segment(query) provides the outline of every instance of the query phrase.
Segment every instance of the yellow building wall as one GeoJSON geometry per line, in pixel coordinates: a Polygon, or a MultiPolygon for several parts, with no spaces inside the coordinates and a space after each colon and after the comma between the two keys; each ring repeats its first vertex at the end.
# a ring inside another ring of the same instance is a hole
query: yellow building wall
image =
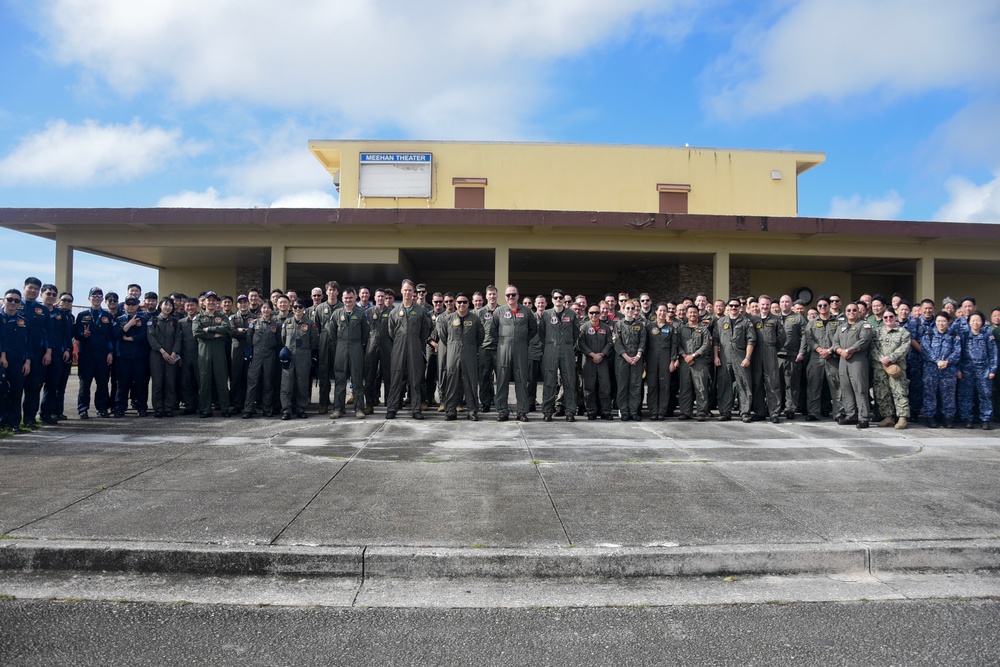
{"type": "Polygon", "coordinates": [[[826,159],[822,153],[736,150],[705,148],[564,144],[421,142],[413,141],[310,141],[310,150],[332,175],[339,169],[341,207],[406,208],[455,208],[453,178],[486,178],[485,207],[489,209],[659,212],[658,184],[690,185],[688,213],[791,216],[797,215],[797,173],[826,159]],[[367,198],[359,201],[359,164],[361,152],[432,152],[433,172],[432,198],[367,198]],[[772,169],[781,171],[781,180],[772,180],[772,169]]]}
{"type": "Polygon", "coordinates": [[[978,308],[983,311],[989,316],[990,311],[1000,304],[1000,276],[996,275],[970,274],[938,274],[935,278],[935,301],[939,308],[944,298],[948,296],[957,301],[961,301],[962,297],[970,295],[976,298],[978,308]]]}
{"type": "Polygon", "coordinates": [[[160,269],[158,283],[161,290],[160,295],[164,296],[172,292],[181,292],[190,296],[195,295],[203,291],[214,290],[220,295],[229,294],[236,298],[236,291],[237,272],[235,267],[205,267],[201,268],[160,269]]]}

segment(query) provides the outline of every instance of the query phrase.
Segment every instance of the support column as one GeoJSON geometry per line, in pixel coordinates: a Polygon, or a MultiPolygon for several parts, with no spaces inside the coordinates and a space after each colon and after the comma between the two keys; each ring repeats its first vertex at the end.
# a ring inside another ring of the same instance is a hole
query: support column
{"type": "Polygon", "coordinates": [[[54,277],[55,283],[59,290],[73,292],[73,247],[68,245],[57,232],[55,243],[55,273],[54,277]]]}
{"type": "Polygon", "coordinates": [[[495,250],[495,274],[494,283],[497,287],[502,299],[503,292],[506,285],[510,283],[509,262],[509,258],[510,252],[508,247],[497,247],[495,250]]]}
{"type": "Polygon", "coordinates": [[[935,299],[935,260],[932,256],[916,259],[915,293],[916,297],[914,304],[925,298],[935,299]]]}
{"type": "Polygon", "coordinates": [[[271,285],[262,287],[268,292],[276,287],[287,291],[287,287],[286,283],[287,277],[286,249],[284,245],[272,245],[271,250],[271,262],[270,266],[271,272],[271,285]]]}
{"type": "Polygon", "coordinates": [[[716,300],[720,299],[725,300],[729,299],[730,283],[730,253],[726,250],[719,250],[713,256],[713,298],[716,300]]]}

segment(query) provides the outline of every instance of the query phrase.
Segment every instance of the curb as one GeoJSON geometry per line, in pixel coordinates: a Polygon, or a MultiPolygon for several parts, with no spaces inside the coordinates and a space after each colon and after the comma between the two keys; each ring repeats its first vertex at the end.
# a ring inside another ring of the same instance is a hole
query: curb
{"type": "Polygon", "coordinates": [[[813,575],[1000,570],[1000,540],[826,544],[730,545],[695,547],[579,548],[526,548],[330,547],[197,545],[135,542],[90,542],[47,540],[11,540],[0,544],[0,572],[78,571],[245,576],[309,576],[404,579],[465,578],[514,579],[599,578],[612,579],[730,575],[813,575]]]}

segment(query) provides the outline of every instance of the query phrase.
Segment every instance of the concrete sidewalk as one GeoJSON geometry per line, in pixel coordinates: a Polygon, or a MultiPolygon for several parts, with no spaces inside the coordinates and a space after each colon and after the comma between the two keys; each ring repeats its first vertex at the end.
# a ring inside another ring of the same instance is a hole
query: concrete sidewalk
{"type": "Polygon", "coordinates": [[[1000,433],[941,429],[857,429],[829,423],[649,422],[505,422],[447,422],[436,412],[420,423],[404,417],[386,422],[380,410],[366,420],[329,420],[311,413],[307,420],[172,418],[76,419],[0,441],[0,559],[0,571],[62,570],[232,574],[323,574],[357,577],[626,577],[725,574],[815,574],[1000,569],[1000,433]]]}

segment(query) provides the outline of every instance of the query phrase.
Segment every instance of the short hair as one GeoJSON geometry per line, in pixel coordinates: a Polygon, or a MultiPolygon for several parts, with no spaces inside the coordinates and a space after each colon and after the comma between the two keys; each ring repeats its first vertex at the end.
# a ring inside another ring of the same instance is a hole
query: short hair
{"type": "Polygon", "coordinates": [[[58,288],[53,284],[49,283],[45,284],[44,283],[41,287],[41,292],[49,291],[49,290],[58,292],[58,288]]]}
{"type": "Polygon", "coordinates": [[[330,289],[330,288],[334,288],[340,291],[340,286],[338,282],[334,280],[330,280],[332,281],[329,281],[325,284],[324,291],[330,289]]]}
{"type": "Polygon", "coordinates": [[[410,287],[415,289],[415,285],[413,281],[412,280],[408,278],[404,278],[401,282],[401,289],[407,285],[411,286],[410,287]]]}
{"type": "Polygon", "coordinates": [[[138,284],[132,283],[127,286],[127,290],[132,290],[130,289],[135,288],[137,289],[141,292],[142,290],[140,285],[138,284]]]}
{"type": "Polygon", "coordinates": [[[342,295],[353,294],[357,295],[357,291],[354,287],[350,286],[346,287],[342,290],[342,295]]]}
{"type": "Polygon", "coordinates": [[[271,297],[275,294],[283,295],[285,294],[283,290],[279,288],[273,288],[270,293],[271,297]]]}
{"type": "Polygon", "coordinates": [[[32,276],[28,276],[24,282],[24,286],[33,285],[40,288],[43,284],[39,278],[32,276]]]}
{"type": "Polygon", "coordinates": [[[10,288],[5,292],[5,296],[9,294],[15,294],[19,297],[23,297],[21,291],[16,289],[17,288],[10,288]]]}
{"type": "Polygon", "coordinates": [[[488,284],[485,289],[488,293],[490,291],[499,292],[498,288],[494,285],[493,284],[488,284]]]}
{"type": "Polygon", "coordinates": [[[220,298],[220,301],[227,300],[233,301],[234,299],[232,295],[227,294],[223,294],[220,298]]]}
{"type": "Polygon", "coordinates": [[[966,301],[971,301],[974,307],[975,305],[976,307],[977,303],[975,297],[967,295],[967,296],[962,297],[960,301],[960,305],[966,301]]]}
{"type": "Polygon", "coordinates": [[[936,305],[935,304],[934,300],[929,298],[924,298],[920,303],[921,307],[922,306],[926,304],[930,304],[932,306],[936,305]]]}

